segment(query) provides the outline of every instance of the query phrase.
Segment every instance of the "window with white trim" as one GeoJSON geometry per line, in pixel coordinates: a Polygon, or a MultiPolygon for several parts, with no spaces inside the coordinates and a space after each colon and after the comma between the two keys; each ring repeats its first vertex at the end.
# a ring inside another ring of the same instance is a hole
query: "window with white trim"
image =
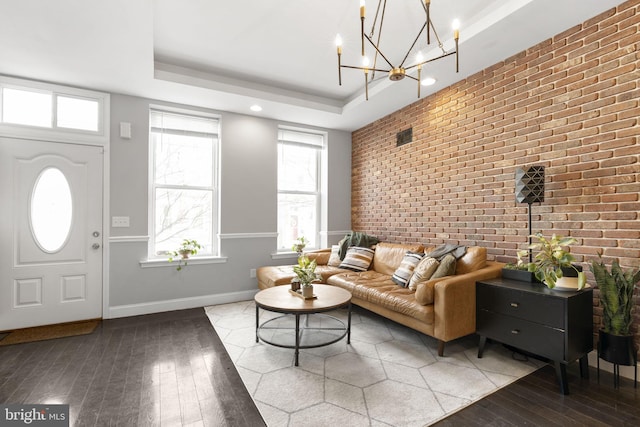
{"type": "Polygon", "coordinates": [[[202,247],[197,255],[218,256],[218,247],[216,238],[218,218],[217,194],[219,123],[218,118],[151,109],[150,114],[150,201],[151,209],[149,258],[164,257],[170,252],[176,250],[184,239],[197,240],[202,247]]]}
{"type": "Polygon", "coordinates": [[[297,238],[304,237],[308,240],[307,249],[319,248],[319,221],[321,209],[321,154],[324,147],[325,134],[315,133],[285,128],[280,128],[278,132],[278,205],[277,209],[278,227],[277,251],[290,251],[297,238]]]}
{"type": "Polygon", "coordinates": [[[98,145],[104,145],[108,142],[109,94],[50,84],[0,76],[0,135],[13,137],[46,138],[46,140],[98,145]]]}

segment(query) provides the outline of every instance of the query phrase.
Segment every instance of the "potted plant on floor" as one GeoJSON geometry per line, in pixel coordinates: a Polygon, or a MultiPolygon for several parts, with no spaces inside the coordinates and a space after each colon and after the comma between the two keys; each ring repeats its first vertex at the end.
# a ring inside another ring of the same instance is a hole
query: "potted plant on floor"
{"type": "Polygon", "coordinates": [[[191,255],[197,254],[198,250],[202,248],[200,244],[196,240],[184,239],[179,248],[174,251],[170,252],[168,262],[173,262],[174,258],[178,258],[178,265],[176,269],[179,272],[183,267],[187,265],[187,261],[191,255]]]}
{"type": "Polygon", "coordinates": [[[310,261],[308,257],[302,254],[298,259],[298,264],[293,267],[294,272],[296,275],[301,288],[301,293],[304,298],[309,298],[313,297],[313,287],[312,282],[321,281],[321,276],[315,273],[316,265],[316,260],[310,261]]]}
{"type": "Polygon", "coordinates": [[[540,281],[546,284],[549,289],[557,288],[561,290],[582,290],[586,284],[586,277],[581,266],[572,264],[576,260],[565,248],[577,242],[574,238],[553,234],[551,239],[547,239],[539,232],[532,236],[538,241],[531,244],[529,248],[537,252],[529,266],[529,271],[535,272],[535,277],[540,281]]]}
{"type": "Polygon", "coordinates": [[[610,269],[605,266],[599,253],[599,260],[591,262],[590,267],[599,290],[599,299],[602,310],[602,327],[599,331],[598,353],[599,357],[613,364],[631,366],[637,364],[637,353],[631,328],[633,322],[632,313],[634,306],[634,290],[640,281],[640,269],[631,269],[623,270],[617,260],[613,262],[610,269]]]}

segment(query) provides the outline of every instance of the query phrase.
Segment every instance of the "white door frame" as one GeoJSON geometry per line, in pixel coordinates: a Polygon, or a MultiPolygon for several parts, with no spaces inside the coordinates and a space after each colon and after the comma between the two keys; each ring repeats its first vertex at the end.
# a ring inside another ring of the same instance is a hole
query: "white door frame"
{"type": "Polygon", "coordinates": [[[109,276],[110,266],[110,223],[109,219],[110,207],[110,133],[111,129],[110,114],[110,95],[106,93],[68,87],[46,83],[15,78],[0,75],[0,84],[13,84],[25,87],[37,88],[75,95],[90,97],[98,100],[100,104],[100,126],[98,132],[88,132],[58,129],[50,129],[26,126],[17,126],[0,123],[0,136],[17,139],[26,139],[57,143],[66,143],[84,145],[100,146],[104,148],[103,163],[103,223],[103,250],[102,287],[103,291],[102,318],[110,318],[109,311],[110,304],[109,300],[110,288],[109,276]]]}

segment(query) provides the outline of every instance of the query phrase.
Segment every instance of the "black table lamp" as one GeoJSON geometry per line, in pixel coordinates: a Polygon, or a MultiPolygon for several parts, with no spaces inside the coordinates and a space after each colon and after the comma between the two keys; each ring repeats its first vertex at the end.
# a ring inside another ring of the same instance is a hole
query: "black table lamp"
{"type": "MultiPolygon", "coordinates": [[[[545,166],[531,166],[527,169],[517,168],[515,172],[515,191],[517,203],[528,203],[529,246],[531,244],[532,226],[531,204],[538,202],[544,202],[545,166]]],[[[529,262],[532,262],[532,253],[529,249],[529,262]]]]}

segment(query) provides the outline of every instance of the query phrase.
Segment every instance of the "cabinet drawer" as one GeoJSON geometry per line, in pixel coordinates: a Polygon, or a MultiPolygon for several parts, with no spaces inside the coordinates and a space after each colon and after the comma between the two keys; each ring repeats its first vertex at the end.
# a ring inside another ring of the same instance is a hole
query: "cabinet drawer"
{"type": "Polygon", "coordinates": [[[565,351],[564,347],[565,335],[563,331],[526,320],[484,310],[477,310],[477,333],[505,344],[554,360],[565,360],[565,351]]]}
{"type": "Polygon", "coordinates": [[[485,310],[511,316],[560,329],[564,329],[565,325],[564,316],[564,299],[541,294],[504,288],[478,283],[477,292],[477,310],[485,310]]]}

